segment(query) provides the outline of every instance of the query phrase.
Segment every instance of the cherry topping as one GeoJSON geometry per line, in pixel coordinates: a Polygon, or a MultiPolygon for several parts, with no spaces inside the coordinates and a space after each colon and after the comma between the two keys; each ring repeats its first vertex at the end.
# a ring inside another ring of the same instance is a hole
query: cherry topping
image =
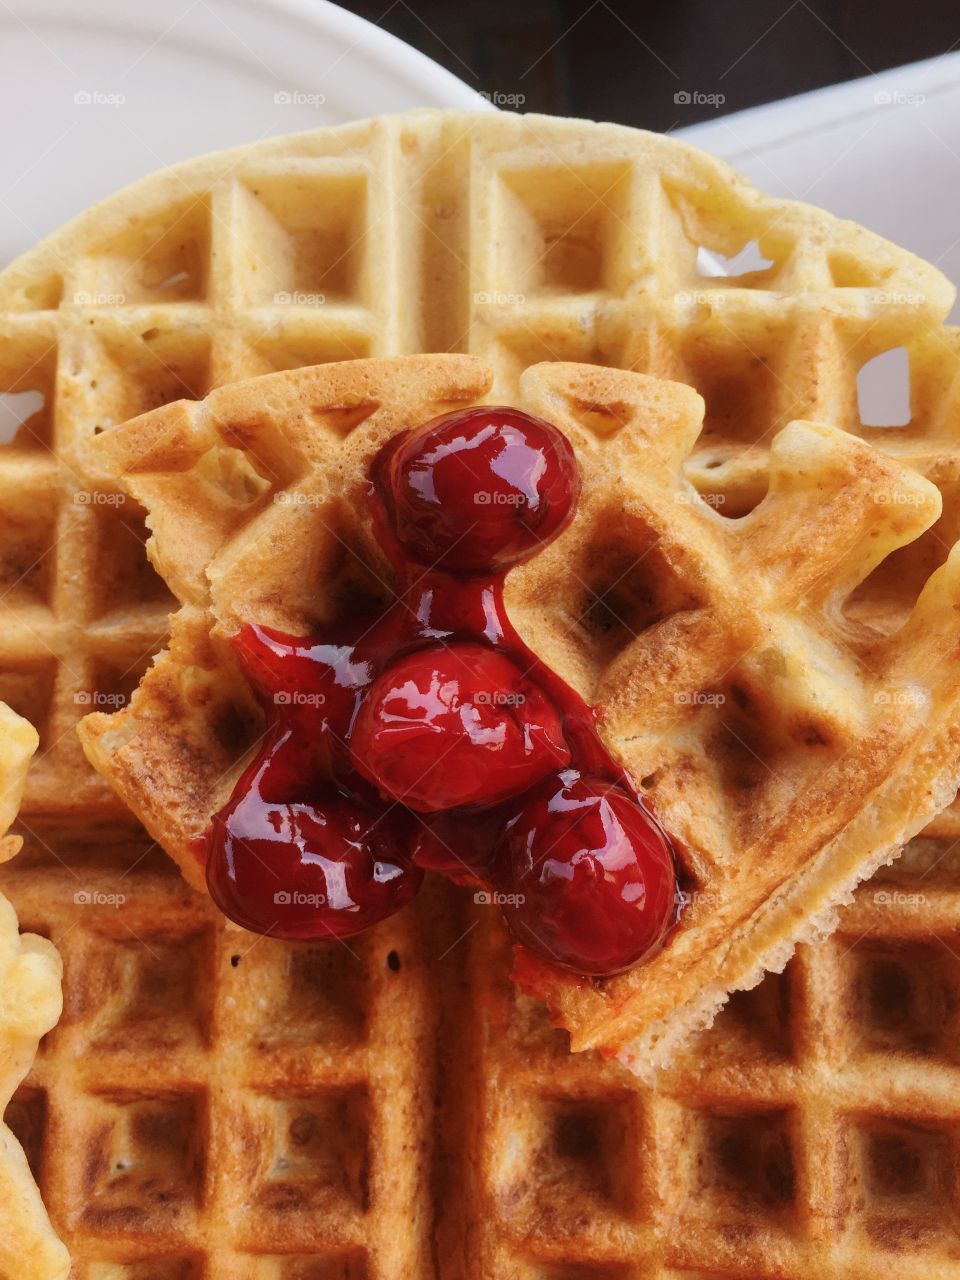
{"type": "Polygon", "coordinates": [[[459,641],[446,646],[435,645],[410,653],[387,668],[374,682],[362,702],[350,737],[353,766],[388,798],[396,800],[419,812],[434,812],[463,806],[490,807],[522,793],[548,773],[570,762],[570,755],[558,712],[540,688],[509,659],[486,645],[459,641]]]}
{"type": "Polygon", "coordinates": [[[662,942],[677,913],[675,867],[666,836],[652,817],[624,791],[608,783],[582,779],[572,770],[540,788],[508,824],[497,849],[500,880],[505,891],[505,916],[516,939],[544,958],[581,974],[609,977],[634,965],[662,942]]]}
{"type": "Polygon", "coordinates": [[[562,531],[573,515],[581,485],[570,442],[550,424],[510,408],[480,407],[447,414],[386,444],[372,464],[374,525],[396,573],[397,599],[380,617],[353,615],[313,636],[297,637],[249,624],[233,639],[236,655],[266,713],[267,730],[258,754],[211,825],[206,849],[209,892],[226,915],[248,929],[296,941],[350,937],[394,913],[414,898],[426,870],[501,890],[510,928],[530,951],[581,974],[609,975],[630,967],[662,943],[676,915],[676,876],[670,843],[596,733],[596,714],[526,646],[511,624],[503,600],[505,573],[562,531]]]}
{"type": "Polygon", "coordinates": [[[399,438],[386,450],[375,469],[380,491],[402,549],[420,563],[454,572],[478,574],[501,573],[554,538],[572,518],[581,486],[574,451],[564,435],[549,423],[512,408],[485,406],[448,413],[399,438]]]}
{"type": "Polygon", "coordinates": [[[424,874],[410,859],[411,832],[400,811],[388,815],[364,810],[338,795],[325,796],[321,804],[266,805],[256,785],[240,793],[213,820],[207,866],[208,891],[221,910],[244,928],[291,941],[350,937],[393,914],[416,895],[424,874]]]}

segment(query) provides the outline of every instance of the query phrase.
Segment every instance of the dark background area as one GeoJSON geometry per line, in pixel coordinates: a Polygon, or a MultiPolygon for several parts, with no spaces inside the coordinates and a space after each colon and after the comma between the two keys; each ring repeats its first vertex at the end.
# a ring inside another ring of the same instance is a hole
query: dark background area
{"type": "Polygon", "coordinates": [[[621,0],[599,0],[578,4],[546,0],[471,0],[467,2],[380,0],[343,5],[415,46],[504,107],[609,120],[663,131],[960,48],[960,4],[953,0],[787,0],[653,0],[625,3],[621,0]]]}

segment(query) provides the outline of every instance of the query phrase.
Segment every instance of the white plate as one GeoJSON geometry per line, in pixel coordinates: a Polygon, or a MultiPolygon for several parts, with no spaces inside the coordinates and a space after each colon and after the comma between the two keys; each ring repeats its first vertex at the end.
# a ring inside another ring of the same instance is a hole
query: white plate
{"type": "Polygon", "coordinates": [[[816,204],[842,217],[851,218],[928,259],[960,285],[960,237],[956,220],[960,193],[960,53],[953,53],[696,125],[675,135],[724,157],[766,191],[816,204]]]}
{"type": "Polygon", "coordinates": [[[0,87],[0,119],[5,120],[0,158],[0,266],[91,203],[146,173],[190,156],[271,136],[418,106],[477,108],[486,105],[468,85],[390,34],[324,0],[31,0],[0,0],[0,48],[4,49],[0,87]]]}

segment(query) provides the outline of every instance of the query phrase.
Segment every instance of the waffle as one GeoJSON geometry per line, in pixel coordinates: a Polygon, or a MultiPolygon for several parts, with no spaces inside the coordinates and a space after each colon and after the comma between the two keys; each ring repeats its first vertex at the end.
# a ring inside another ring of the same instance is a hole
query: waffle
{"type": "MultiPolygon", "coordinates": [[[[880,441],[900,450],[908,440],[935,481],[950,455],[941,421],[948,404],[957,341],[935,330],[952,305],[953,288],[933,267],[862,229],[806,206],[765,197],[718,160],[669,139],[616,126],[541,117],[420,111],[269,141],[189,162],[144,179],[57,231],[0,273],[0,389],[24,398],[10,408],[24,417],[0,467],[5,516],[0,526],[0,695],[41,730],[41,752],[28,781],[24,810],[31,822],[121,824],[125,815],[109,789],[86,764],[72,728],[85,712],[124,704],[163,640],[172,599],[144,560],[142,511],[92,484],[79,459],[92,434],[170,401],[264,372],[343,359],[452,349],[481,355],[493,368],[495,399],[514,400],[523,368],[545,359],[603,363],[691,383],[708,401],[704,432],[689,465],[704,494],[735,516],[760,497],[763,440],[794,417],[826,421],[861,433],[854,390],[859,367],[887,348],[904,345],[915,362],[916,419],[909,428],[880,433],[880,441]],[[721,278],[702,274],[702,249],[731,260],[753,239],[772,263],[767,269],[721,278]]],[[[915,564],[877,592],[909,598],[959,534],[952,505],[915,564]]]]}
{"type": "MultiPolygon", "coordinates": [[[[953,294],[940,273],[874,236],[813,210],[766,198],[719,162],[670,140],[587,122],[416,113],[261,144],[158,173],[48,239],[0,275],[0,390],[24,395],[22,430],[0,453],[5,519],[0,526],[0,694],[39,726],[42,746],[24,798],[30,828],[115,825],[123,816],[110,788],[85,762],[73,726],[86,712],[123,705],[164,638],[172,600],[142,554],[142,511],[84,476],[74,459],[97,428],[236,378],[328,360],[451,348],[482,355],[494,370],[497,399],[513,399],[524,366],[551,358],[626,366],[695,385],[706,399],[705,430],[685,469],[717,511],[738,517],[762,498],[768,438],[794,417],[827,421],[904,457],[942,488],[942,519],[861,586],[853,603],[866,627],[895,628],[959,534],[954,410],[959,332],[941,326],[953,294]],[[874,357],[897,347],[909,356],[912,414],[908,425],[874,430],[860,421],[856,376],[874,357]],[[737,276],[738,253],[755,239],[771,266],[737,276]],[[702,249],[727,258],[727,278],[701,272],[702,249]]],[[[348,1244],[332,1208],[290,1255],[282,1210],[243,1241],[226,1213],[205,1234],[142,1207],[93,1156],[103,1111],[122,1121],[124,1097],[163,1114],[183,1095],[219,1134],[236,1123],[230,1090],[216,1087],[221,1057],[270,1056],[278,1006],[303,1022],[314,1042],[382,1044],[384,1027],[361,965],[304,983],[300,949],[262,942],[274,961],[271,980],[237,988],[216,919],[188,954],[201,990],[176,967],[178,945],[190,943],[197,900],[138,846],[95,846],[105,893],[121,875],[150,902],[139,929],[154,954],[126,934],[113,909],[97,914],[41,890],[83,855],[52,835],[0,871],[27,928],[47,928],[66,954],[67,1023],[48,1037],[37,1069],[10,1111],[83,1280],[222,1280],[491,1275],[497,1264],[520,1280],[701,1274],[761,1278],[958,1275],[954,1220],[957,951],[960,813],[948,809],[888,874],[863,888],[831,941],[800,950],[785,972],[732,999],[669,1092],[651,1094],[629,1073],[589,1052],[571,1057],[534,1002],[514,996],[501,969],[486,973],[480,929],[497,932],[492,913],[439,912],[450,936],[428,949],[430,993],[448,995],[454,1015],[438,1039],[446,1098],[430,1131],[410,1139],[425,1161],[434,1130],[444,1139],[426,1199],[405,1198],[409,1222],[436,1221],[445,1246],[434,1264],[392,1270],[382,1248],[383,1202],[369,1198],[348,1244]],[[159,970],[171,992],[166,1020],[190,1029],[159,1056],[133,1049],[124,1062],[101,1048],[89,982],[124,965],[130,1012],[116,999],[118,1042],[164,1008],[134,997],[159,970]],[[173,1085],[167,1072],[186,1055],[183,1040],[201,1045],[202,1070],[173,1085]],[[75,1050],[95,1045],[99,1056],[88,1080],[70,1073],[75,1050]],[[241,1032],[211,1017],[244,996],[241,1032]],[[106,1192],[119,1210],[102,1218],[84,1209],[106,1192]],[[787,1143],[786,1179],[764,1174],[787,1143]],[[91,1181],[80,1185],[81,1153],[91,1155],[91,1181]]],[[[209,1149],[204,1118],[184,1158],[149,1124],[129,1128],[126,1154],[146,1170],[158,1158],[180,1204],[199,1205],[193,1155],[209,1149]]],[[[342,1149],[309,1143],[296,1177],[341,1188],[342,1149]]],[[[613,648],[625,639],[613,583],[594,582],[592,617],[613,648]]],[[[360,1095],[378,1078],[376,1047],[361,1058],[360,1095]]],[[[419,1071],[433,1071],[434,1055],[418,1042],[419,1071]]],[[[355,1141],[383,1142],[380,1118],[355,1141]]]]}
{"type": "MultiPolygon", "coordinates": [[[[61,987],[62,966],[58,953],[46,938],[19,932],[16,914],[9,901],[0,894],[0,1104],[4,1108],[34,1062],[39,1041],[56,1024],[62,1010],[61,987]]],[[[0,1276],[5,1280],[62,1280],[71,1268],[66,1249],[54,1234],[23,1151],[7,1126],[0,1122],[0,1276]]],[[[0,833],[0,861],[7,861],[21,849],[21,836],[5,834],[16,815],[30,759],[37,747],[37,735],[32,726],[0,703],[0,833]]]]}
{"type": "Polygon", "coordinates": [[[0,882],[28,927],[46,930],[65,956],[65,1014],[7,1115],[31,1159],[52,1217],[75,1259],[72,1280],[442,1280],[721,1277],[726,1280],[846,1280],[889,1273],[905,1280],[960,1278],[954,1175],[959,1124],[957,1038],[960,862],[952,842],[923,838],[860,890],[829,940],[800,948],[785,970],[732,1000],[650,1089],[619,1064],[590,1052],[574,1055],[540,1003],[517,993],[507,977],[510,947],[495,910],[473,903],[470,892],[436,882],[406,911],[346,947],[303,947],[231,932],[209,901],[188,889],[171,861],[142,846],[42,847],[29,839],[21,856],[0,869],[0,882]],[[118,887],[128,900],[117,908],[104,902],[118,887]],[[74,905],[79,882],[94,906],[74,905]]]}
{"type": "MultiPolygon", "coordinates": [[[[960,555],[935,573],[903,629],[886,638],[843,623],[843,603],[880,562],[921,535],[941,513],[934,485],[840,430],[797,421],[782,430],[771,445],[768,495],[749,516],[731,523],[698,497],[681,469],[702,428],[703,401],[687,387],[628,372],[551,362],[524,373],[517,403],[560,426],[577,450],[585,485],[581,509],[569,532],[510,576],[507,605],[524,638],[601,713],[601,734],[644,789],[679,846],[690,901],[667,949],[627,975],[591,983],[525,954],[517,962],[521,982],[544,997],[578,1049],[599,1048],[643,1072],[663,1062],[691,1029],[710,1021],[729,991],[754,985],[766,968],[782,968],[798,939],[831,924],[834,905],[947,805],[960,781],[960,671],[955,664],[955,611],[960,605],[960,555]],[[578,625],[588,581],[626,579],[635,639],[617,652],[578,625]]],[[[264,724],[224,639],[249,622],[304,635],[374,597],[386,608],[389,575],[364,508],[371,459],[392,434],[482,397],[492,379],[485,362],[462,355],[344,362],[270,375],[216,390],[204,402],[178,402],[101,434],[90,448],[90,470],[127,489],[148,511],[150,559],[184,605],[173,620],[171,649],[154,663],[127,708],[84,718],[79,732],[88,756],[198,889],[205,885],[197,847],[263,737],[264,724]]]]}

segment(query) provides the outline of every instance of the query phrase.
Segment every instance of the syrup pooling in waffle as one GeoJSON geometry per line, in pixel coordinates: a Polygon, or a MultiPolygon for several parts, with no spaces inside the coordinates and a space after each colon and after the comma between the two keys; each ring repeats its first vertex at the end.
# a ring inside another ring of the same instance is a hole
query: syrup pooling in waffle
{"type": "Polygon", "coordinates": [[[270,726],[265,745],[239,780],[228,805],[214,816],[206,850],[209,891],[228,916],[253,931],[304,940],[352,936],[405,906],[419,889],[424,866],[480,881],[498,894],[518,941],[573,971],[605,976],[630,967],[661,943],[676,914],[676,879],[670,841],[644,805],[631,780],[600,743],[592,711],[520,641],[502,603],[505,574],[560,534],[573,517],[581,483],[575,455],[566,438],[548,423],[512,409],[489,407],[454,412],[392,438],[373,461],[375,526],[397,576],[398,599],[382,618],[362,618],[336,636],[297,637],[249,625],[234,640],[241,665],[261,697],[270,726]]]}

